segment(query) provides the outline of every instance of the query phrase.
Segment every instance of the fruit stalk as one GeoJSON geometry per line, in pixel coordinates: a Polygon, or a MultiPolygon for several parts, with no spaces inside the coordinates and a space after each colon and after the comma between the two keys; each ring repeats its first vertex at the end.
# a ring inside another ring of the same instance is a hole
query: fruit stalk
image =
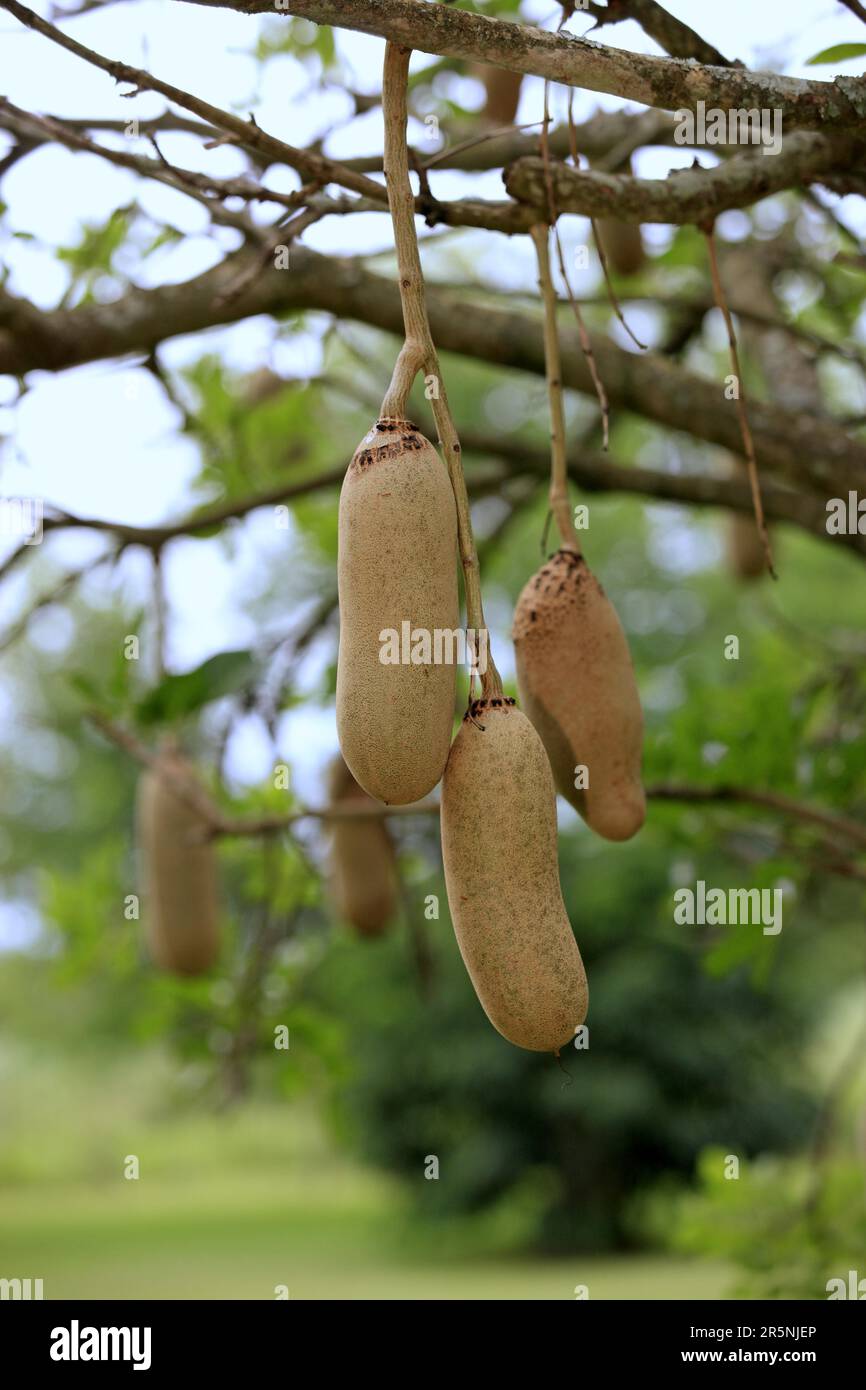
{"type": "MultiPolygon", "coordinates": [[[[456,503],[459,551],[464,579],[467,627],[479,634],[486,633],[478,559],[473,534],[459,438],[450,409],[427,313],[425,290],[415,225],[415,203],[410,180],[407,139],[407,81],[411,50],[390,42],[386,46],[383,74],[382,99],[385,129],[384,163],[398,266],[399,285],[406,337],[380,410],[383,419],[406,420],[408,397],[418,371],[434,378],[437,386],[431,405],[456,503]]],[[[483,695],[501,695],[502,683],[491,654],[481,678],[483,695]]]]}
{"type": "Polygon", "coordinates": [[[539,286],[544,306],[544,336],[545,364],[551,427],[551,476],[549,498],[550,510],[554,518],[563,548],[581,555],[581,546],[574,526],[568,491],[566,445],[560,350],[556,318],[556,298],[550,270],[549,251],[549,231],[545,224],[540,223],[532,226],[531,233],[537,256],[539,286]]]}

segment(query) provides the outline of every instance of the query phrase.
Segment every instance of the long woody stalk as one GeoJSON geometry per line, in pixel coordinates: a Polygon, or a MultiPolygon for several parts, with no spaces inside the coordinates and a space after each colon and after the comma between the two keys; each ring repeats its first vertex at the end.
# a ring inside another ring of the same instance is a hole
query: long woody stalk
{"type": "Polygon", "coordinates": [[[474,630],[477,642],[486,644],[487,670],[480,676],[483,696],[500,695],[502,684],[492,656],[483,611],[479,565],[473,534],[459,439],[449,405],[427,314],[425,290],[415,226],[415,204],[410,181],[407,140],[407,79],[411,50],[390,42],[386,46],[383,74],[382,99],[385,130],[384,162],[397,257],[400,293],[406,340],[400,352],[381,409],[382,417],[405,420],[409,394],[418,371],[433,379],[432,409],[455,498],[460,556],[463,569],[467,627],[474,630]]]}
{"type": "Polygon", "coordinates": [[[560,352],[556,314],[556,298],[549,264],[549,230],[546,224],[538,223],[530,231],[537,255],[539,286],[544,306],[544,344],[551,431],[551,454],[550,509],[556,523],[562,547],[581,554],[581,547],[574,525],[568,491],[568,476],[560,352]]]}

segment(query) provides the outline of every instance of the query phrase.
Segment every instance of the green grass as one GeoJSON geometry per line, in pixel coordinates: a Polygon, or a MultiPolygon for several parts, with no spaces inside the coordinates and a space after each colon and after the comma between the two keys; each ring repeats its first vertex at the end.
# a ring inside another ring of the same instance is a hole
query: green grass
{"type": "Polygon", "coordinates": [[[152,1054],[112,1062],[53,1061],[0,1049],[2,1144],[0,1148],[0,1277],[43,1278],[46,1298],[273,1299],[280,1284],[296,1299],[573,1299],[576,1284],[586,1284],[592,1299],[723,1297],[729,1273],[722,1265],[669,1257],[536,1259],[485,1250],[476,1233],[421,1230],[409,1219],[404,1188],[345,1159],[328,1141],[309,1106],[254,1102],[228,1116],[216,1116],[180,1100],[173,1074],[152,1054]],[[123,1177],[128,1154],[139,1160],[139,1180],[123,1177]]]}

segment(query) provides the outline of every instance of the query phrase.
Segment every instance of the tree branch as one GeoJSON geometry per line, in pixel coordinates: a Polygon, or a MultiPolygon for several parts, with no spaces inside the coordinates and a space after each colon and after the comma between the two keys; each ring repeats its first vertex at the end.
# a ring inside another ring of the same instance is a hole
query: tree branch
{"type": "MultiPolygon", "coordinates": [[[[200,785],[170,770],[169,779],[179,795],[196,809],[210,826],[212,837],[274,834],[304,819],[329,820],[439,814],[439,804],[431,800],[403,806],[388,806],[377,803],[339,804],[322,808],[304,807],[283,815],[237,818],[227,817],[200,785]]],[[[709,787],[661,783],[647,787],[646,796],[652,800],[703,803],[727,802],[761,807],[822,828],[866,848],[866,825],[775,793],[744,787],[728,785],[709,787]]],[[[157,755],[135,735],[97,712],[90,712],[88,719],[104,736],[138,762],[165,771],[157,755]]]]}
{"type": "Polygon", "coordinates": [[[838,0],[842,4],[847,8],[857,17],[866,22],[866,8],[860,0],[838,0]]]}
{"type": "Polygon", "coordinates": [[[241,144],[274,162],[285,163],[318,184],[336,183],[365,195],[380,199],[384,193],[381,185],[361,174],[351,171],[322,155],[291,146],[264,131],[252,120],[246,121],[156,77],[145,70],[121,61],[110,59],[87,47],[48,23],[16,0],[0,0],[0,4],[24,24],[63,48],[112,76],[116,82],[133,84],[134,92],[154,91],[198,115],[215,127],[233,134],[241,144]]]}
{"type": "MultiPolygon", "coordinates": [[[[263,313],[315,308],[402,334],[402,317],[397,286],[348,259],[326,257],[295,246],[289,271],[266,267],[229,302],[222,298],[250,256],[241,252],[185,284],[128,290],[119,301],[44,312],[0,289],[0,372],[19,376],[34,369],[55,370],[104,358],[151,350],[167,338],[263,313]]],[[[639,414],[737,453],[741,447],[736,411],[717,385],[652,352],[636,356],[597,334],[592,347],[612,406],[639,414]]],[[[755,401],[750,416],[760,468],[828,499],[861,489],[866,463],[866,445],[826,418],[755,401]]],[[[434,339],[439,348],[543,376],[544,369],[541,322],[532,315],[488,304],[474,304],[468,313],[466,294],[429,287],[428,307],[434,339]]],[[[594,385],[573,331],[562,333],[563,384],[594,397],[594,385]]]]}
{"type": "MultiPolygon", "coordinates": [[[[568,473],[583,492],[628,494],[690,506],[724,508],[739,513],[752,514],[751,491],[747,483],[709,473],[681,474],[621,464],[582,445],[568,454],[568,473]]],[[[114,536],[119,543],[118,551],[99,557],[95,563],[103,563],[128,546],[138,545],[155,553],[174,540],[197,535],[262,508],[341,485],[346,471],[342,464],[295,484],[280,484],[256,494],[208,506],[176,522],[160,526],[140,527],[104,519],[84,517],[50,508],[42,521],[45,533],[59,530],[89,529],[114,536]]],[[[517,436],[486,436],[462,430],[461,437],[466,454],[502,460],[509,471],[480,475],[473,471],[466,481],[472,497],[498,493],[505,482],[523,477],[544,480],[549,473],[549,457],[545,450],[517,436]]],[[[829,543],[825,507],[821,499],[765,481],[763,491],[766,516],[772,521],[787,522],[829,543]]],[[[866,537],[857,534],[833,537],[832,542],[866,556],[866,537]]],[[[22,545],[0,565],[0,579],[25,557],[33,555],[34,547],[22,545]]],[[[36,608],[60,596],[75,576],[67,576],[36,608]]],[[[6,640],[14,640],[19,634],[18,624],[6,640]]]]}
{"type": "MultiPolygon", "coordinates": [[[[616,463],[610,456],[581,447],[568,453],[568,474],[583,492],[630,494],[673,503],[702,507],[721,507],[751,516],[753,510],[751,490],[747,482],[708,473],[675,473],[616,463]]],[[[841,544],[861,555],[866,555],[866,536],[854,535],[830,537],[826,529],[827,511],[822,499],[765,481],[761,485],[767,519],[792,524],[829,544],[841,544]]],[[[462,437],[466,452],[503,459],[511,465],[513,477],[528,469],[542,481],[549,471],[549,457],[545,450],[518,436],[483,436],[464,430],[462,437]]]]}
{"type": "MultiPolygon", "coordinates": [[[[270,189],[247,177],[220,178],[172,165],[162,156],[158,159],[101,145],[71,124],[57,118],[24,111],[0,96],[0,127],[25,136],[34,146],[53,140],[72,150],[96,155],[115,165],[168,185],[205,203],[215,221],[228,221],[230,225],[237,225],[243,215],[232,214],[215,203],[215,198],[241,197],[249,201],[271,202],[295,211],[319,185],[311,184],[289,194],[270,189]]],[[[250,223],[244,217],[239,228],[246,233],[263,233],[265,229],[250,223]]]]}
{"type": "MultiPolygon", "coordinates": [[[[665,180],[649,180],[631,176],[579,170],[559,161],[551,166],[555,202],[560,212],[640,223],[697,224],[733,208],[742,208],[787,189],[822,180],[821,175],[834,174],[834,183],[844,182],[848,166],[854,164],[860,145],[854,136],[801,131],[787,135],[781,153],[769,157],[760,150],[743,151],[716,167],[673,170],[665,180]]],[[[505,188],[511,197],[540,209],[546,205],[546,185],[543,159],[531,156],[516,161],[504,171],[505,188]]],[[[852,177],[858,181],[861,176],[854,167],[852,177]]]]}
{"type": "MultiPolygon", "coordinates": [[[[278,13],[304,17],[313,22],[375,35],[427,53],[485,63],[668,110],[694,109],[700,100],[723,110],[758,107],[779,109],[785,126],[790,128],[859,127],[866,104],[866,79],[858,77],[819,82],[626,52],[566,34],[552,34],[529,25],[513,23],[418,0],[286,0],[278,13]]],[[[229,8],[247,14],[273,13],[273,0],[193,0],[209,7],[229,8]]],[[[14,0],[0,0],[10,9],[14,0]]]]}

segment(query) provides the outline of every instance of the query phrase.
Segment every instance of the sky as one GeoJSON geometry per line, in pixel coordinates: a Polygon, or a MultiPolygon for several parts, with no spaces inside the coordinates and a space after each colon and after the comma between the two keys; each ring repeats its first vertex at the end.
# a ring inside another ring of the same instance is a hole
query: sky
{"type": "MultiPolygon", "coordinates": [[[[19,405],[15,382],[0,376],[0,489],[4,495],[36,495],[79,512],[139,524],[171,519],[189,509],[198,462],[196,446],[178,433],[178,414],[150,375],[133,363],[101,362],[56,374],[34,373],[19,405]]],[[[293,59],[280,56],[260,71],[249,54],[259,33],[282,22],[167,0],[134,0],[68,20],[63,27],[88,46],[138,65],[218,105],[255,116],[260,125],[300,147],[339,125],[324,146],[335,158],[381,150],[381,112],[346,123],[348,100],[339,90],[311,91],[311,72],[293,59]]],[[[167,219],[187,234],[182,243],[128,267],[139,285],[185,280],[210,267],[237,238],[229,228],[210,236],[205,209],[183,195],[108,165],[99,159],[49,146],[16,164],[0,186],[12,229],[26,236],[0,235],[0,260],[10,269],[9,289],[46,308],[58,303],[67,278],[52,249],[76,242],[85,223],[99,223],[134,197],[153,217],[167,219]]],[[[165,571],[170,614],[168,655],[171,669],[184,670],[217,651],[256,639],[237,599],[255,580],[264,548],[280,545],[269,517],[261,512],[247,521],[230,565],[216,542],[180,542],[168,550],[165,571]]],[[[667,7],[721,49],[753,66],[820,78],[859,71],[863,61],[818,68],[805,67],[807,59],[830,44],[866,39],[866,29],[836,0],[730,0],[714,6],[694,0],[666,0],[667,7]]],[[[125,101],[111,78],[28,30],[0,10],[0,91],[20,107],[63,117],[146,118],[164,110],[163,98],[147,93],[125,101]]],[[[262,318],[168,341],[160,355],[171,370],[193,362],[207,349],[240,371],[271,365],[288,375],[313,375],[320,361],[319,335],[313,328],[275,346],[272,322],[262,318]]],[[[279,741],[298,763],[300,795],[317,799],[321,766],[336,744],[330,715],[298,710],[284,716],[279,741]]],[[[376,214],[322,222],[305,232],[303,242],[326,253],[356,253],[390,246],[388,217],[376,214]]],[[[227,766],[233,784],[255,783],[270,774],[275,756],[262,731],[247,720],[232,739],[227,766]]],[[[337,39],[356,89],[378,91],[384,42],[343,31],[337,39]]],[[[202,153],[192,136],[166,135],[160,141],[167,159],[225,175],[242,170],[244,160],[229,147],[202,153]]],[[[534,290],[534,265],[526,239],[499,240],[496,271],[506,285],[534,290]]],[[[63,566],[79,564],[101,546],[92,534],[68,533],[50,538],[44,549],[63,566]]],[[[692,161],[692,151],[660,149],[643,152],[636,172],[652,178],[692,161]]],[[[52,606],[32,628],[28,640],[57,647],[69,638],[63,612],[52,606]]],[[[594,35],[607,44],[635,51],[660,51],[631,21],[594,35]]],[[[542,83],[525,80],[518,121],[538,121],[542,107],[542,83]]],[[[579,91],[574,108],[578,119],[624,105],[616,99],[579,91]]],[[[467,176],[441,171],[431,186],[443,197],[464,196],[471,190],[467,176]]],[[[131,592],[143,593],[147,575],[142,556],[123,561],[122,580],[131,592]]],[[[524,17],[555,28],[558,7],[546,0],[525,0],[524,17]]],[[[20,610],[21,580],[0,590],[0,627],[20,610]]],[[[499,174],[472,179],[471,192],[501,198],[499,174]]],[[[862,208],[851,198],[840,206],[849,223],[864,231],[862,208]]],[[[293,172],[272,170],[268,178],[275,188],[292,189],[299,182],[293,172]]],[[[461,97],[480,105],[481,88],[468,77],[461,84],[461,97]]],[[[591,21],[577,13],[569,26],[576,35],[588,32],[591,21]]],[[[99,575],[81,591],[95,595],[105,584],[99,575]]],[[[582,237],[582,219],[570,218],[570,235],[582,237]]],[[[666,229],[651,228],[647,236],[664,242],[666,229]]],[[[416,53],[414,67],[432,60],[416,53]]],[[[9,146],[0,133],[0,155],[9,146]]]]}

